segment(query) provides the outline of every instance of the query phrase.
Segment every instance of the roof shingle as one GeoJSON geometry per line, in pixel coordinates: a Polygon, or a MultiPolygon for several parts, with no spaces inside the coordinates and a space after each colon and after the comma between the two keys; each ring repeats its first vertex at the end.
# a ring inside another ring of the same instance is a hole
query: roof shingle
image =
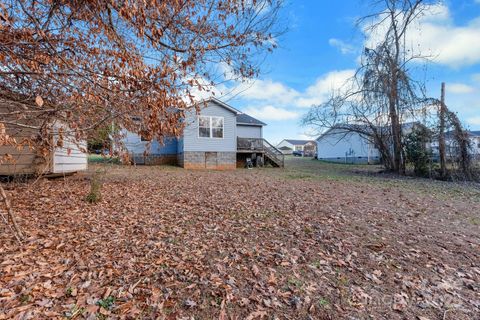
{"type": "Polygon", "coordinates": [[[265,126],[267,125],[263,122],[248,115],[244,113],[242,113],[237,115],[237,124],[242,124],[260,126],[265,126]]]}

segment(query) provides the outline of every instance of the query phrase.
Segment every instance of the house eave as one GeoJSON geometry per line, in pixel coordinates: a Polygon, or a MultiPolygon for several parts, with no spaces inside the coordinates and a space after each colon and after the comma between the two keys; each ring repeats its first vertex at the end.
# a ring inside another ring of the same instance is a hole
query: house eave
{"type": "Polygon", "coordinates": [[[195,106],[202,104],[205,104],[209,102],[213,102],[230,111],[237,115],[242,113],[242,112],[238,110],[219,100],[215,98],[211,97],[207,99],[203,99],[195,104],[195,106]]]}
{"type": "Polygon", "coordinates": [[[266,124],[250,123],[245,123],[237,122],[237,125],[249,126],[253,126],[262,127],[268,125],[266,124]]]}

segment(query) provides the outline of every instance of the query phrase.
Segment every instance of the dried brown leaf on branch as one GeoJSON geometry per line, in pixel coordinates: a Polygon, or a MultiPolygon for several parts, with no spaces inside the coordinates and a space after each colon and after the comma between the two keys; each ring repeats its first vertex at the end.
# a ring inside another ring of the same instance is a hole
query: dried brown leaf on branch
{"type": "MultiPolygon", "coordinates": [[[[227,73],[236,79],[251,78],[257,75],[264,56],[276,46],[274,38],[283,31],[277,20],[282,0],[234,1],[204,0],[192,1],[89,1],[16,0],[4,2],[0,7],[0,58],[2,65],[0,73],[0,101],[2,120],[7,119],[9,131],[27,125],[45,133],[53,120],[72,131],[73,136],[80,137],[97,127],[113,121],[134,132],[144,131],[153,137],[177,136],[181,133],[183,116],[186,111],[194,109],[192,102],[194,97],[198,98],[198,91],[210,91],[213,84],[227,80],[219,69],[232,69],[227,73]]],[[[31,141],[51,148],[48,137],[41,135],[31,141]]]]}

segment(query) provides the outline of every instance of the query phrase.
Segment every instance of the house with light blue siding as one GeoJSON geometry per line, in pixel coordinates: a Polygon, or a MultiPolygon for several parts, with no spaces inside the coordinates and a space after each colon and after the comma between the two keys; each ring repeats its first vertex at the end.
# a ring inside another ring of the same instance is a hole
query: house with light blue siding
{"type": "Polygon", "coordinates": [[[211,98],[198,103],[199,112],[193,109],[186,114],[183,134],[177,138],[169,138],[161,143],[157,141],[143,141],[141,136],[130,132],[126,133],[123,143],[135,164],[175,164],[188,169],[211,169],[226,170],[244,166],[247,161],[260,164],[270,164],[274,166],[283,166],[283,155],[263,138],[263,129],[266,124],[246,114],[215,98],[211,98]]]}

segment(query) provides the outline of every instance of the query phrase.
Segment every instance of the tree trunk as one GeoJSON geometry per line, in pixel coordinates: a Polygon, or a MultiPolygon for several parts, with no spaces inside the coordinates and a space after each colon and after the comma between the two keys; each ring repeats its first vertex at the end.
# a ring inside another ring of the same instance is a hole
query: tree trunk
{"type": "Polygon", "coordinates": [[[446,153],[445,130],[445,83],[442,83],[441,88],[441,102],[439,114],[439,136],[438,140],[439,144],[439,149],[440,173],[442,178],[445,178],[447,176],[446,161],[446,153]]]}
{"type": "Polygon", "coordinates": [[[390,94],[389,99],[389,110],[391,125],[393,148],[393,171],[400,174],[403,173],[402,156],[401,130],[397,107],[398,107],[398,91],[397,93],[398,85],[397,73],[395,69],[392,76],[392,81],[390,94]]]}

